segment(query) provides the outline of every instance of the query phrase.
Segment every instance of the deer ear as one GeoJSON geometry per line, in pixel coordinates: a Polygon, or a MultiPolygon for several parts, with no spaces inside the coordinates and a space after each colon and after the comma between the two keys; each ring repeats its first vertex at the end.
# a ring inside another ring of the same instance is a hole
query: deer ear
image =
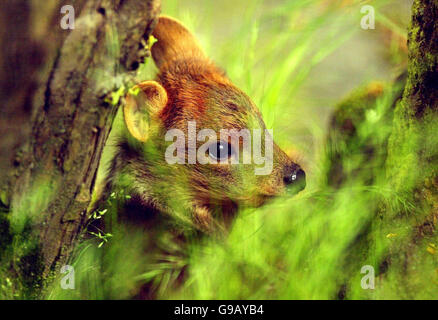
{"type": "Polygon", "coordinates": [[[192,33],[178,21],[172,18],[165,16],[161,16],[152,34],[158,41],[152,46],[151,50],[152,56],[158,68],[162,70],[174,60],[183,60],[189,58],[202,59],[206,59],[206,57],[192,33]]]}
{"type": "Polygon", "coordinates": [[[150,122],[151,117],[157,116],[162,109],[166,106],[168,99],[166,91],[160,84],[155,81],[146,81],[134,86],[126,97],[126,102],[123,108],[123,111],[125,123],[128,130],[133,137],[142,142],[146,142],[148,138],[150,122]]]}

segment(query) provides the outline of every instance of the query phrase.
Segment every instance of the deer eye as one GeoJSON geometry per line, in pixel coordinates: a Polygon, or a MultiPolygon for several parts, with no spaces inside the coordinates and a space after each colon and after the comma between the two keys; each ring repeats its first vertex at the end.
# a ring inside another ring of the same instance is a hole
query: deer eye
{"type": "Polygon", "coordinates": [[[234,151],[230,144],[220,141],[219,142],[211,144],[208,149],[209,155],[212,158],[216,160],[221,161],[225,160],[229,158],[233,155],[234,151]]]}

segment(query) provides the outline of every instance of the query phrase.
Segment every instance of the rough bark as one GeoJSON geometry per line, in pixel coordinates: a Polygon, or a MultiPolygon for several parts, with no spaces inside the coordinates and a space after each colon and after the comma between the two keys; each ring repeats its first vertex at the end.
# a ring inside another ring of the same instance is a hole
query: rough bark
{"type": "Polygon", "coordinates": [[[438,0],[418,1],[414,2],[412,13],[412,22],[409,30],[408,43],[409,52],[408,77],[402,99],[395,109],[393,131],[389,140],[387,168],[389,177],[395,190],[404,194],[415,203],[419,216],[417,221],[422,221],[415,227],[419,230],[416,236],[433,235],[437,222],[438,216],[438,68],[438,0]]]}
{"type": "Polygon", "coordinates": [[[10,1],[1,4],[8,10],[2,12],[7,18],[4,23],[13,26],[1,34],[2,43],[12,42],[1,63],[10,69],[2,69],[1,80],[2,98],[9,96],[2,111],[2,123],[11,123],[7,128],[1,127],[9,136],[1,142],[2,177],[9,173],[1,187],[1,201],[11,209],[12,229],[32,230],[24,241],[33,241],[37,244],[31,249],[23,246],[15,252],[14,269],[25,276],[36,276],[34,271],[41,271],[43,279],[53,270],[68,259],[74,242],[86,221],[86,211],[90,201],[102,149],[109,133],[118,103],[117,99],[111,99],[111,93],[131,85],[135,71],[147,55],[145,44],[157,20],[160,8],[160,0],[94,0],[90,1],[72,1],[50,4],[34,3],[30,5],[28,1],[10,1]],[[63,4],[73,4],[76,17],[74,30],[63,30],[59,23],[62,16],[60,9],[63,4]],[[30,21],[44,21],[34,30],[30,21]],[[12,14],[15,10],[24,24],[20,24],[12,14]],[[14,75],[11,81],[7,73],[14,75]],[[21,151],[13,153],[19,146],[21,151]]]}
{"type": "Polygon", "coordinates": [[[403,95],[403,99],[398,105],[395,111],[393,132],[389,142],[388,152],[389,156],[388,167],[394,186],[397,190],[409,192],[423,184],[425,179],[436,177],[437,173],[437,151],[436,137],[438,133],[436,123],[438,112],[438,0],[415,0],[412,11],[413,15],[408,37],[409,58],[408,67],[408,78],[403,95]],[[412,172],[418,173],[414,176],[412,172]]]}
{"type": "MultiPolygon", "coordinates": [[[[387,175],[394,190],[412,204],[412,209],[408,210],[407,216],[411,226],[411,234],[401,243],[404,247],[392,251],[391,258],[391,264],[401,268],[403,272],[404,281],[402,286],[406,293],[405,297],[412,297],[410,292],[419,290],[426,291],[431,289],[430,280],[436,278],[432,273],[425,279],[419,280],[418,271],[436,269],[438,265],[435,259],[437,234],[438,214],[438,24],[438,0],[415,0],[412,11],[412,20],[408,36],[409,59],[408,64],[408,80],[403,94],[403,98],[397,106],[394,115],[393,129],[388,145],[387,175]]],[[[389,215],[388,219],[403,220],[403,212],[397,211],[389,215]]]]}

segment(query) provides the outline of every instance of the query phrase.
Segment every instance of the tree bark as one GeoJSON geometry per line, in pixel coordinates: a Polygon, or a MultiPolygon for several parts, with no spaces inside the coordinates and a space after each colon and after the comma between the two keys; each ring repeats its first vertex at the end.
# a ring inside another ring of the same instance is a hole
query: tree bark
{"type": "Polygon", "coordinates": [[[436,247],[436,230],[438,222],[438,24],[438,0],[415,0],[412,9],[412,20],[408,36],[408,77],[402,99],[395,108],[392,134],[388,143],[387,175],[393,189],[412,205],[410,210],[389,210],[385,221],[397,221],[404,222],[407,218],[411,226],[411,232],[406,239],[400,239],[398,248],[394,244],[390,250],[390,264],[403,271],[403,281],[399,288],[404,291],[404,297],[413,298],[411,292],[431,292],[430,278],[436,282],[436,276],[430,271],[436,269],[438,265],[434,259],[437,252],[436,247]],[[428,276],[419,279],[418,274],[421,270],[428,272],[428,276]]]}
{"type": "Polygon", "coordinates": [[[11,26],[0,34],[0,39],[7,50],[1,62],[2,68],[0,88],[3,103],[1,124],[1,133],[8,138],[0,140],[0,159],[3,182],[1,186],[1,202],[10,208],[11,233],[15,236],[29,230],[25,237],[21,235],[14,248],[13,269],[23,277],[30,276],[46,279],[50,272],[67,261],[74,244],[87,219],[85,214],[90,201],[102,149],[110,131],[112,122],[119,103],[111,94],[132,84],[135,71],[147,56],[145,44],[157,21],[160,9],[160,0],[116,0],[66,1],[52,5],[33,2],[15,1],[1,2],[2,24],[11,26]],[[75,10],[75,29],[63,30],[60,26],[61,15],[60,10],[64,4],[72,4],[75,10]]]}
{"type": "Polygon", "coordinates": [[[408,65],[408,77],[402,99],[395,110],[393,131],[389,142],[388,155],[388,171],[394,186],[398,191],[408,192],[425,187],[425,180],[433,179],[436,183],[438,159],[437,138],[438,132],[436,124],[438,113],[438,28],[437,24],[438,12],[438,0],[415,0],[412,10],[412,20],[408,37],[409,58],[408,65]]]}

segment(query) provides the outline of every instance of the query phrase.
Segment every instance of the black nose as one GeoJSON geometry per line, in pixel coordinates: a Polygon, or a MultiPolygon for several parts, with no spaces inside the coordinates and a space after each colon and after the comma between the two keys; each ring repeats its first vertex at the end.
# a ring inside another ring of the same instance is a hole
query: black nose
{"type": "Polygon", "coordinates": [[[293,189],[294,193],[297,193],[305,188],[306,184],[306,177],[305,172],[301,169],[297,169],[288,174],[284,176],[284,182],[288,188],[289,189],[293,189]]]}

